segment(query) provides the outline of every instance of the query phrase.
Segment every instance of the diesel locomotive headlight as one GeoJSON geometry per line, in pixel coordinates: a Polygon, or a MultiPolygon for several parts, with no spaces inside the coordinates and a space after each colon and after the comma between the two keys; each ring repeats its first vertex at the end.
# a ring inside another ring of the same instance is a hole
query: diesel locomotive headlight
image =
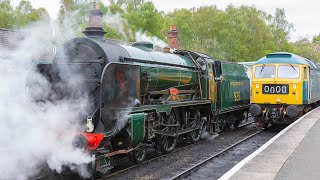
{"type": "Polygon", "coordinates": [[[296,84],[293,84],[293,89],[296,89],[296,84]]]}
{"type": "Polygon", "coordinates": [[[259,88],[259,84],[256,84],[256,88],[259,88]]]}

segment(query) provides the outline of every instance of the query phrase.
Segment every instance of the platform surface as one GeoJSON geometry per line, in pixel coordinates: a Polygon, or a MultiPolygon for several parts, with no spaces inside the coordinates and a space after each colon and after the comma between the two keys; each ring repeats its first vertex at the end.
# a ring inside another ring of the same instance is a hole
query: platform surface
{"type": "Polygon", "coordinates": [[[301,180],[306,179],[311,180],[315,179],[320,180],[320,108],[318,108],[305,115],[292,124],[290,125],[252,154],[239,163],[219,179],[224,180],[224,179],[237,180],[252,180],[250,179],[269,180],[273,179],[280,180],[286,179],[295,180],[301,180]]]}

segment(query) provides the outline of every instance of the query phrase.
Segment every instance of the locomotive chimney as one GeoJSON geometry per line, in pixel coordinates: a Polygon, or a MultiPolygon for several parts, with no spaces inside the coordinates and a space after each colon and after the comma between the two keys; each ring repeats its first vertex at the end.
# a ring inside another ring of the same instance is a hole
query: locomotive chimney
{"type": "Polygon", "coordinates": [[[106,33],[102,28],[102,19],[103,13],[100,11],[99,6],[97,3],[98,2],[93,1],[91,5],[92,5],[92,9],[90,10],[89,19],[89,26],[82,32],[87,36],[102,36],[106,33]]]}
{"type": "Polygon", "coordinates": [[[168,35],[169,47],[172,49],[179,49],[178,33],[176,25],[170,25],[170,32],[169,30],[168,35]]]}

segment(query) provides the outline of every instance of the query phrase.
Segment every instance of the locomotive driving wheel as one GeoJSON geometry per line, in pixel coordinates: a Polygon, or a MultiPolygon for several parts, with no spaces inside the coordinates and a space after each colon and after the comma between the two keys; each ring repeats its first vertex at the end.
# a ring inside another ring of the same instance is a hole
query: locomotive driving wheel
{"type": "MultiPolygon", "coordinates": [[[[178,137],[177,136],[159,135],[157,139],[157,143],[161,149],[163,153],[168,153],[172,152],[175,148],[177,141],[178,137]]],[[[163,118],[163,122],[162,131],[167,132],[176,132],[178,127],[176,126],[178,123],[173,111],[172,111],[169,116],[165,117],[161,117],[163,118]]]]}
{"type": "Polygon", "coordinates": [[[193,143],[198,142],[201,138],[202,129],[202,125],[201,118],[199,110],[192,110],[188,112],[187,113],[187,118],[189,118],[189,123],[190,127],[195,128],[195,127],[199,127],[200,128],[196,130],[189,133],[188,132],[188,136],[191,142],[193,143]]]}
{"type": "Polygon", "coordinates": [[[137,164],[141,163],[145,160],[147,152],[146,147],[145,145],[142,145],[138,146],[135,150],[134,149],[130,155],[131,158],[134,163],[137,164]]]}
{"type": "MultiPolygon", "coordinates": [[[[94,180],[95,180],[99,178],[104,178],[110,174],[111,170],[111,168],[106,168],[108,167],[102,168],[98,171],[97,170],[97,166],[101,165],[95,160],[91,162],[86,166],[90,169],[88,169],[91,174],[91,178],[89,179],[94,180]]],[[[97,154],[95,154],[94,157],[97,157],[97,154]]]]}

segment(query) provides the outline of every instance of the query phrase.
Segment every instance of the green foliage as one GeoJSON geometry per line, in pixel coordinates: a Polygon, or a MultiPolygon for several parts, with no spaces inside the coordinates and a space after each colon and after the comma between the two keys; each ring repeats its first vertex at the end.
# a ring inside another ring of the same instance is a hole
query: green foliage
{"type": "Polygon", "coordinates": [[[45,9],[44,8],[34,9],[29,1],[22,0],[16,8],[15,11],[15,25],[19,27],[25,26],[26,25],[31,22],[35,22],[39,20],[39,19],[48,15],[45,9]]]}
{"type": "MultiPolygon", "coordinates": [[[[265,12],[257,9],[253,6],[247,6],[235,7],[230,5],[225,10],[221,10],[214,6],[210,6],[198,8],[176,10],[170,13],[165,13],[158,10],[151,1],[141,0],[109,0],[110,6],[105,6],[101,1],[99,4],[101,11],[105,14],[103,28],[106,32],[105,38],[129,41],[136,41],[135,34],[140,31],[150,36],[155,36],[167,42],[167,33],[171,24],[176,24],[179,32],[179,41],[181,49],[185,49],[202,52],[210,55],[217,59],[237,62],[242,61],[254,61],[271,52],[282,51],[289,51],[315,60],[320,61],[320,34],[311,40],[305,39],[300,40],[294,43],[290,42],[290,35],[294,29],[292,24],[286,18],[285,9],[277,9],[274,15],[265,12]]],[[[0,27],[5,28],[13,28],[25,26],[27,24],[38,20],[47,15],[47,12],[43,9],[34,9],[28,1],[22,0],[18,6],[14,9],[10,4],[10,0],[0,0],[0,27]]],[[[90,8],[90,0],[61,0],[61,4],[59,14],[59,22],[77,30],[77,35],[81,35],[88,22],[88,16],[90,8]]]]}
{"type": "Polygon", "coordinates": [[[10,5],[10,1],[8,0],[3,0],[5,1],[0,1],[0,27],[3,28],[12,28],[14,26],[14,22],[13,21],[14,17],[13,14],[14,14],[12,6],[10,5]]]}
{"type": "Polygon", "coordinates": [[[192,22],[193,17],[193,13],[188,10],[184,9],[180,9],[182,10],[175,11],[164,18],[166,18],[165,25],[162,27],[163,29],[162,33],[165,34],[168,32],[168,29],[171,24],[176,24],[178,28],[179,35],[179,39],[180,47],[183,49],[191,49],[191,47],[196,43],[192,43],[195,38],[195,33],[193,28],[193,20],[192,22]]]}
{"type": "Polygon", "coordinates": [[[127,13],[122,13],[123,17],[128,23],[128,28],[130,28],[131,32],[135,33],[139,31],[143,31],[152,36],[156,36],[161,39],[165,38],[164,34],[163,34],[159,31],[162,27],[162,13],[159,12],[154,6],[152,2],[147,2],[135,0],[127,0],[124,12],[126,12],[127,13]]]}
{"type": "Polygon", "coordinates": [[[221,43],[227,57],[224,59],[231,61],[253,61],[274,50],[272,44],[272,33],[270,29],[262,18],[260,12],[254,7],[242,6],[239,8],[229,6],[226,10],[225,20],[221,29],[219,30],[221,33],[219,40],[221,43]]]}
{"type": "Polygon", "coordinates": [[[317,36],[315,37],[314,37],[312,42],[307,38],[303,38],[294,43],[293,44],[292,52],[293,52],[299,55],[313,60],[320,61],[320,45],[318,40],[318,36],[317,36]]]}
{"type": "Polygon", "coordinates": [[[315,44],[316,44],[320,45],[320,32],[317,36],[313,37],[312,43],[315,44]]]}
{"type": "Polygon", "coordinates": [[[286,10],[277,8],[276,11],[275,15],[272,20],[271,26],[270,26],[273,33],[273,42],[275,43],[276,51],[291,51],[292,49],[288,41],[290,33],[293,29],[293,24],[288,22],[286,19],[285,11],[286,10]]]}
{"type": "Polygon", "coordinates": [[[181,46],[183,48],[203,52],[209,54],[218,59],[232,61],[253,61],[263,56],[268,53],[275,51],[275,47],[272,38],[273,36],[271,28],[267,24],[264,18],[265,14],[254,7],[242,6],[237,8],[230,6],[224,11],[218,9],[214,6],[207,7],[202,7],[193,11],[191,11],[184,9],[176,11],[168,15],[173,20],[166,23],[171,24],[176,24],[178,28],[181,46]]]}
{"type": "Polygon", "coordinates": [[[88,0],[61,0],[60,3],[59,17],[58,18],[59,22],[63,25],[63,27],[67,26],[72,29],[76,31],[75,33],[79,36],[83,35],[82,34],[83,29],[84,30],[88,23],[88,16],[90,8],[90,1],[88,0]]]}
{"type": "Polygon", "coordinates": [[[12,7],[9,0],[0,0],[0,28],[19,28],[24,26],[32,22],[35,22],[40,20],[41,18],[48,17],[48,14],[45,9],[41,8],[35,9],[32,7],[30,2],[25,0],[20,1],[20,2],[16,8],[12,7]]]}

